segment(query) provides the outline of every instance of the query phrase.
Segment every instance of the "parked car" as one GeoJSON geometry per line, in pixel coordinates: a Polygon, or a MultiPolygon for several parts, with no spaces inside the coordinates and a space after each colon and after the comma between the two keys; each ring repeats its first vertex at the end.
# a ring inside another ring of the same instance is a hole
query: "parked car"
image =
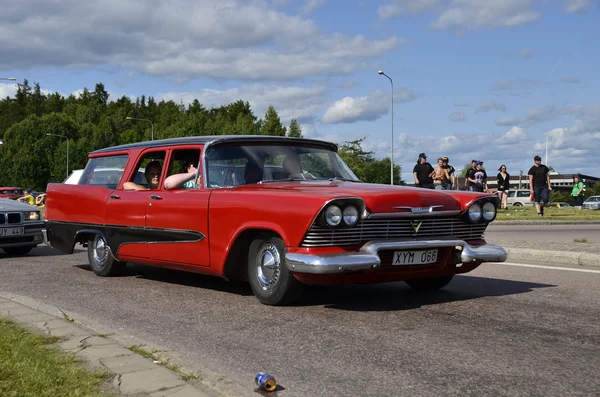
{"type": "Polygon", "coordinates": [[[0,187],[0,198],[5,198],[15,200],[22,196],[23,196],[24,193],[22,188],[14,187],[0,187]]]}
{"type": "Polygon", "coordinates": [[[98,150],[91,153],[78,185],[49,184],[47,190],[45,239],[51,246],[70,254],[78,242],[87,246],[89,264],[96,275],[107,276],[118,274],[127,261],[248,281],[258,301],[270,305],[289,304],[300,297],[304,284],[378,283],[403,280],[418,291],[432,291],[445,287],[455,274],[470,272],[484,262],[505,262],[506,252],[502,247],[487,243],[484,238],[485,228],[495,219],[498,200],[495,195],[471,192],[443,192],[427,189],[362,183],[337,154],[337,145],[319,140],[257,136],[202,136],[171,139],[129,144],[98,150]],[[188,158],[200,159],[195,188],[166,190],[163,183],[168,176],[181,172],[181,163],[188,158]],[[151,163],[154,171],[161,165],[157,188],[124,191],[123,184],[135,180],[137,174],[151,163]],[[117,186],[89,183],[91,174],[109,164],[122,170],[117,186]],[[299,173],[281,175],[282,179],[264,180],[265,164],[278,166],[296,160],[299,173]],[[231,178],[222,178],[223,168],[237,169],[240,164],[245,166],[235,185],[231,178]]]}
{"type": "Polygon", "coordinates": [[[518,189],[514,190],[509,190],[507,197],[507,204],[514,206],[533,206],[534,204],[530,199],[530,191],[527,189],[518,189]]]}
{"type": "Polygon", "coordinates": [[[587,209],[591,209],[596,210],[600,209],[600,196],[590,196],[583,202],[582,207],[582,208],[587,209]]]}
{"type": "Polygon", "coordinates": [[[569,203],[563,202],[552,202],[548,204],[548,207],[565,208],[572,208],[572,207],[569,203]]]}
{"type": "Polygon", "coordinates": [[[44,224],[39,210],[25,203],[7,199],[0,199],[0,248],[10,255],[20,255],[25,254],[43,241],[42,231],[44,224]]]}

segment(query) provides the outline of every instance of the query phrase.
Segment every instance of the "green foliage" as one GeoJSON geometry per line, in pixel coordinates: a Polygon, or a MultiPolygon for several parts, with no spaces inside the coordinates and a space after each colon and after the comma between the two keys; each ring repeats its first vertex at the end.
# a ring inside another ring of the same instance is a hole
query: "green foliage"
{"type": "Polygon", "coordinates": [[[303,138],[302,130],[300,125],[299,124],[296,119],[292,119],[289,126],[287,136],[290,137],[303,138]]]}
{"type": "Polygon", "coordinates": [[[465,165],[464,164],[463,168],[462,168],[459,176],[462,178],[466,178],[467,173],[471,167],[471,163],[470,162],[465,165]]]}
{"type": "MultiPolygon", "coordinates": [[[[352,170],[360,180],[370,183],[390,184],[391,163],[389,158],[378,160],[372,156],[373,152],[367,152],[362,148],[362,144],[365,138],[352,141],[348,141],[340,147],[339,152],[340,156],[344,161],[352,170]]],[[[394,165],[394,185],[405,185],[401,178],[401,167],[398,165],[394,165]]]]}
{"type": "Polygon", "coordinates": [[[285,136],[286,128],[282,124],[280,119],[276,111],[271,104],[265,114],[264,121],[261,126],[260,133],[261,135],[278,136],[285,136]]]}
{"type": "Polygon", "coordinates": [[[574,200],[570,195],[569,193],[562,191],[556,190],[552,190],[550,193],[549,198],[550,202],[566,202],[572,205],[574,205],[574,200]]]}

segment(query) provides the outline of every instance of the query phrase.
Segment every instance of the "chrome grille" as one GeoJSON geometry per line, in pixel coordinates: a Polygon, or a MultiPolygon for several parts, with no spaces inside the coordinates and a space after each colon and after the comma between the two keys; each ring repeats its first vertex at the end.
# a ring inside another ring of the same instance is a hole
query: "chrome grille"
{"type": "Polygon", "coordinates": [[[485,223],[475,224],[468,223],[461,218],[438,218],[432,219],[421,218],[417,219],[364,219],[356,227],[350,228],[330,229],[313,224],[302,241],[302,247],[312,247],[358,245],[371,240],[381,240],[441,238],[448,238],[468,240],[481,238],[487,226],[485,223]],[[421,223],[418,233],[414,233],[411,224],[411,220],[414,224],[421,223]]]}

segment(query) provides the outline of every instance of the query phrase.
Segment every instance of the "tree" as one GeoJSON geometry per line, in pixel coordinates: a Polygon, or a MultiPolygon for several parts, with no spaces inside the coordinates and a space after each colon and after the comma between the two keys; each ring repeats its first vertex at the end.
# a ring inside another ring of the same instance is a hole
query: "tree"
{"type": "MultiPolygon", "coordinates": [[[[367,152],[362,147],[362,142],[367,138],[362,138],[352,141],[347,141],[339,148],[339,155],[360,180],[369,183],[390,184],[390,177],[391,167],[390,158],[378,160],[373,157],[373,152],[367,152]]],[[[401,179],[401,167],[395,164],[394,169],[394,185],[403,185],[404,183],[401,179]]]]}
{"type": "Polygon", "coordinates": [[[286,128],[282,124],[278,114],[274,107],[271,104],[265,114],[264,121],[262,124],[260,132],[261,135],[278,136],[285,136],[286,128]]]}
{"type": "Polygon", "coordinates": [[[297,121],[296,119],[292,119],[290,123],[290,125],[288,129],[287,136],[290,137],[303,138],[302,129],[300,125],[297,121]]]}

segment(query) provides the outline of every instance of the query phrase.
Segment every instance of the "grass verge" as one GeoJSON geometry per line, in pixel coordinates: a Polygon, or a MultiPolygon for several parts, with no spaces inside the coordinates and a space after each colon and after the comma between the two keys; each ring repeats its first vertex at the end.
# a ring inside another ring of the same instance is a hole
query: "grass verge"
{"type": "Polygon", "coordinates": [[[563,220],[567,221],[588,220],[593,220],[600,221],[600,211],[596,210],[580,210],[573,208],[561,208],[549,207],[544,209],[544,216],[542,217],[538,216],[535,207],[516,207],[512,206],[507,210],[502,209],[498,211],[497,220],[542,220],[546,221],[551,220],[563,220]]]}
{"type": "Polygon", "coordinates": [[[74,355],[64,352],[51,345],[59,340],[58,338],[33,334],[9,320],[0,318],[0,396],[7,397],[106,397],[115,395],[103,392],[102,387],[109,374],[105,372],[90,372],[79,365],[79,361],[74,355]]]}

